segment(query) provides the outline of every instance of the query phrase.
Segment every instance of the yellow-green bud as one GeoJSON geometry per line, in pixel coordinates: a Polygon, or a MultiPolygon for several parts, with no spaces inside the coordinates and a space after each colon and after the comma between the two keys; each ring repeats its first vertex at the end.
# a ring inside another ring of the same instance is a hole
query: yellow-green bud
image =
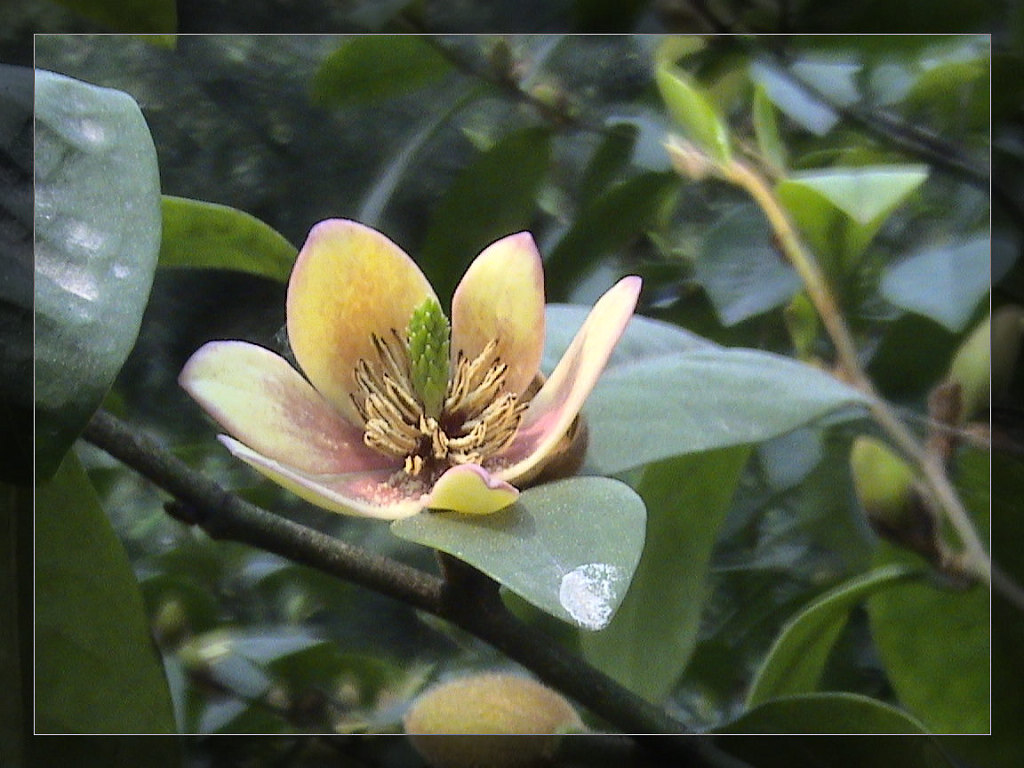
{"type": "Polygon", "coordinates": [[[901,527],[907,519],[912,497],[915,476],[910,466],[890,450],[885,443],[872,437],[860,436],[854,441],[850,459],[853,480],[858,499],[872,521],[894,528],[901,527]]]}
{"type": "Polygon", "coordinates": [[[991,356],[990,350],[991,340],[991,318],[985,318],[965,340],[956,353],[950,366],[948,379],[959,384],[961,392],[961,420],[965,420],[982,408],[987,406],[989,398],[989,372],[991,356]]]}
{"type": "Polygon", "coordinates": [[[548,761],[557,748],[561,733],[583,729],[582,723],[574,709],[564,697],[539,683],[519,676],[500,674],[483,674],[458,679],[430,688],[414,702],[405,718],[405,729],[417,750],[434,768],[528,768],[548,761]],[[528,740],[521,735],[533,735],[528,740]]]}

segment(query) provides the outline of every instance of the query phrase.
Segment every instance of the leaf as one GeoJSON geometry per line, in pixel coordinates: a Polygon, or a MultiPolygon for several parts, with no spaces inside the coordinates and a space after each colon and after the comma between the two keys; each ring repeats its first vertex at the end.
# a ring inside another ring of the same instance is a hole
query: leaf
{"type": "Polygon", "coordinates": [[[0,445],[0,481],[31,486],[33,473],[33,278],[34,263],[32,241],[33,70],[27,67],[0,65],[0,161],[4,170],[3,193],[0,197],[0,346],[0,423],[4,424],[5,438],[0,445]]]}
{"type": "Polygon", "coordinates": [[[56,0],[62,5],[84,16],[108,26],[113,30],[138,34],[159,33],[172,33],[177,31],[177,8],[174,0],[56,0]]]}
{"type": "Polygon", "coordinates": [[[123,548],[114,533],[76,456],[69,452],[53,479],[36,488],[36,729],[43,733],[175,733],[176,728],[170,697],[159,655],[152,641],[140,591],[123,548]]]}
{"type": "Polygon", "coordinates": [[[696,643],[707,590],[706,579],[712,550],[750,449],[744,446],[680,457],[647,466],[636,488],[648,509],[647,542],[630,590],[614,620],[603,632],[581,637],[582,647],[587,660],[647,700],[661,702],[669,695],[690,658],[696,643]]]}
{"type": "Polygon", "coordinates": [[[544,266],[549,299],[564,300],[575,282],[596,266],[600,259],[624,249],[652,225],[661,211],[679,192],[679,179],[674,173],[645,172],[610,188],[579,213],[571,227],[546,258],[544,266]]]}
{"type": "Polygon", "coordinates": [[[838,586],[815,600],[787,623],[769,651],[755,678],[747,697],[746,708],[753,708],[769,700],[791,695],[815,692],[832,648],[846,624],[851,610],[862,602],[869,595],[903,581],[914,575],[915,571],[904,566],[886,566],[861,575],[838,586]]]}
{"type": "Polygon", "coordinates": [[[36,226],[35,332],[37,433],[37,475],[43,479],[53,473],[66,450],[98,406],[134,345],[154,274],[160,242],[160,196],[156,154],[146,123],[136,103],[125,93],[93,86],[48,72],[36,72],[35,216],[36,226]]]}
{"type": "Polygon", "coordinates": [[[858,694],[829,692],[798,695],[776,698],[746,712],[723,728],[715,730],[720,733],[789,733],[826,734],[927,733],[925,726],[905,712],[887,703],[858,694]]]}
{"type": "Polygon", "coordinates": [[[412,91],[437,80],[450,71],[451,66],[437,50],[422,37],[413,35],[367,35],[351,37],[326,58],[313,78],[311,86],[311,100],[322,106],[337,108],[376,102],[412,91]]]}
{"type": "Polygon", "coordinates": [[[536,209],[536,196],[547,173],[551,155],[551,136],[548,128],[532,127],[505,136],[492,147],[478,156],[459,174],[443,196],[432,216],[420,252],[420,262],[438,293],[444,299],[450,297],[458,280],[472,259],[486,246],[498,239],[529,227],[536,209]]]}
{"type": "MultiPolygon", "coordinates": [[[[907,583],[873,595],[867,604],[872,634],[890,681],[901,703],[935,733],[989,733],[990,657],[990,592],[982,585],[975,585],[965,590],[957,590],[930,583],[907,583]]],[[[973,514],[982,542],[987,540],[989,456],[977,450],[965,454],[958,484],[970,490],[962,496],[973,514]]],[[[877,562],[915,562],[914,556],[884,542],[877,556],[877,562]]]]}
{"type": "Polygon", "coordinates": [[[774,239],[761,211],[753,206],[741,206],[727,213],[706,233],[694,275],[707,292],[723,325],[730,326],[783,305],[790,300],[801,287],[801,281],[793,268],[786,263],[774,246],[774,239]]]}
{"type": "Polygon", "coordinates": [[[981,300],[987,295],[990,288],[990,242],[987,235],[979,235],[919,251],[899,263],[887,266],[882,275],[881,294],[894,305],[934,320],[952,332],[961,331],[972,318],[981,300]]]}
{"type": "Polygon", "coordinates": [[[787,150],[781,138],[775,109],[763,85],[759,83],[755,87],[752,111],[752,116],[756,140],[762,157],[777,174],[784,174],[788,165],[787,150]]]}
{"type": "Polygon", "coordinates": [[[719,162],[726,163],[732,158],[728,130],[707,97],[686,73],[667,62],[662,62],[657,68],[655,76],[656,84],[670,114],[679,125],[683,127],[688,138],[719,162]]]}
{"type": "Polygon", "coordinates": [[[639,128],[635,125],[628,123],[617,123],[609,127],[603,139],[594,152],[584,171],[579,185],[578,196],[581,203],[586,204],[606,192],[618,175],[628,164],[638,140],[639,128]]]}
{"type": "Polygon", "coordinates": [[[817,136],[823,136],[829,132],[839,120],[838,115],[834,109],[795,82],[792,77],[776,66],[762,61],[754,61],[751,67],[751,76],[758,88],[763,90],[766,96],[785,114],[796,123],[817,136]]]}
{"type": "Polygon", "coordinates": [[[883,165],[821,170],[795,173],[780,181],[776,188],[778,195],[815,252],[822,257],[830,256],[839,269],[849,269],[864,251],[886,219],[927,177],[927,167],[916,165],[883,165]]]}
{"type": "Polygon", "coordinates": [[[579,477],[534,487],[523,492],[515,504],[491,515],[472,516],[455,513],[429,511],[391,523],[391,529],[398,537],[444,551],[474,566],[533,605],[557,617],[592,631],[606,627],[625,595],[644,546],[644,501],[625,484],[608,478],[579,477]]]}
{"type": "Polygon", "coordinates": [[[268,277],[282,281],[287,281],[298,250],[275,230],[260,220],[244,212],[224,205],[164,195],[162,201],[163,232],[158,263],[160,267],[178,267],[231,269],[268,277]]]}

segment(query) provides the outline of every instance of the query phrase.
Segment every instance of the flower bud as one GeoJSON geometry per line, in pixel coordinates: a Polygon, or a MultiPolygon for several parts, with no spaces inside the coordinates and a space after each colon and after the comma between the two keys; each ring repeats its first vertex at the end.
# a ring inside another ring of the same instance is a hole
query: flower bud
{"type": "Polygon", "coordinates": [[[854,485],[859,501],[873,523],[879,522],[889,526],[900,526],[906,518],[914,483],[914,475],[909,465],[894,453],[880,440],[862,435],[855,439],[851,452],[850,461],[854,485]]]}
{"type": "Polygon", "coordinates": [[[462,678],[430,688],[414,702],[405,718],[404,725],[416,749],[434,768],[527,768],[545,763],[555,753],[562,732],[582,729],[582,723],[574,709],[564,697],[543,685],[522,677],[502,674],[485,674],[462,678]],[[528,740],[520,735],[533,735],[528,740]]]}
{"type": "Polygon", "coordinates": [[[960,385],[961,405],[960,411],[961,419],[965,420],[982,408],[987,407],[989,398],[989,372],[991,356],[990,350],[991,338],[991,318],[986,318],[963,342],[951,362],[948,379],[960,385]]]}

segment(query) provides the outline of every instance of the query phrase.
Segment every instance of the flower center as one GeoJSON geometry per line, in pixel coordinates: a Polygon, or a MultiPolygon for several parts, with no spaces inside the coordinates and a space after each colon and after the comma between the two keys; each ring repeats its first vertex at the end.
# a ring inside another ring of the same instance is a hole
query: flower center
{"type": "Polygon", "coordinates": [[[392,329],[390,337],[371,336],[378,358],[375,365],[362,358],[357,362],[355,376],[361,396],[353,395],[352,400],[364,423],[364,443],[378,451],[404,460],[404,471],[409,475],[433,480],[451,466],[466,463],[480,463],[505,448],[516,434],[526,403],[519,402],[516,393],[503,392],[508,368],[496,355],[497,343],[494,339],[471,361],[460,350],[437,416],[430,416],[414,386],[406,344],[396,330],[392,329]]]}

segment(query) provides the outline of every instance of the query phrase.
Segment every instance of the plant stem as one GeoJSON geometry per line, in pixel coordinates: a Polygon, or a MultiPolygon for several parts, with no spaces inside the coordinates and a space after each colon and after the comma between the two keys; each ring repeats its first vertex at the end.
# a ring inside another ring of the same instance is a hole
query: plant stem
{"type": "Polygon", "coordinates": [[[535,673],[539,678],[587,706],[595,714],[625,733],[677,733],[679,738],[651,740],[643,746],[688,765],[715,768],[743,768],[746,764],[717,749],[707,736],[687,735],[685,725],[669,716],[663,709],[647,702],[574,655],[535,628],[523,624],[509,612],[499,597],[497,584],[468,565],[446,555],[442,556],[444,579],[365,550],[280,517],[235,496],[111,414],[100,410],[93,416],[83,435],[87,440],[135,470],[177,499],[167,505],[168,512],[186,523],[198,525],[212,537],[249,544],[370,589],[437,616],[467,630],[535,673]]]}
{"type": "Polygon", "coordinates": [[[922,485],[931,507],[941,511],[954,529],[964,549],[960,567],[964,572],[988,584],[991,580],[991,567],[989,558],[941,462],[930,456],[916,437],[898,418],[890,407],[878,393],[860,363],[855,343],[824,276],[813,257],[803,246],[799,236],[775,194],[763,176],[741,161],[734,159],[720,167],[725,179],[747,191],[762,209],[778,238],[782,250],[799,275],[835,349],[840,376],[868,396],[870,414],[901,453],[916,466],[923,480],[922,485]]]}

